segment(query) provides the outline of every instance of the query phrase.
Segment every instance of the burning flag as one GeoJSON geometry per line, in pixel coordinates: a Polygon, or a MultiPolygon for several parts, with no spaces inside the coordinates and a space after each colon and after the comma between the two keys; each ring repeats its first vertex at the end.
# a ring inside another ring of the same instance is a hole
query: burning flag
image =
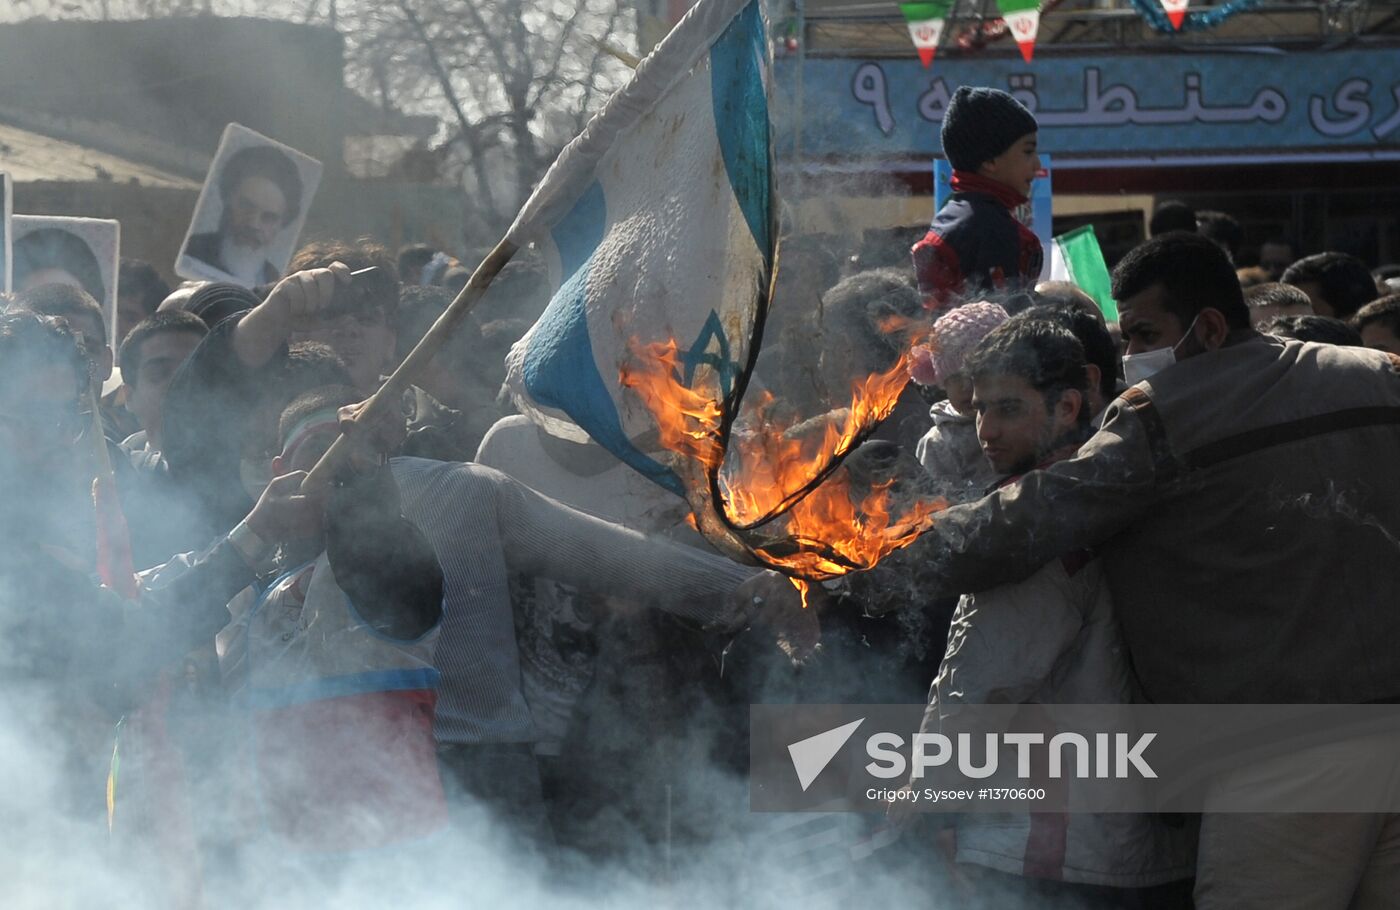
{"type": "Polygon", "coordinates": [[[851,491],[833,469],[891,409],[907,378],[904,363],[853,382],[849,400],[802,424],[765,395],[743,402],[759,349],[777,254],[768,100],[770,49],[758,0],[701,0],[638,68],[632,79],[559,157],[506,235],[516,247],[538,241],[549,263],[556,291],[545,313],[509,354],[507,385],[521,410],[550,433],[582,442],[589,436],[642,474],[687,499],[699,528],[713,544],[734,556],[754,556],[797,577],[822,578],[873,565],[882,555],[916,537],[931,507],[915,515],[890,507],[888,490],[851,491]]]}
{"type": "Polygon", "coordinates": [[[636,443],[655,426],[650,412],[625,400],[617,373],[634,338],[656,343],[676,338],[688,386],[700,371],[732,395],[755,349],[773,257],[767,87],[768,59],[757,0],[710,0],[697,4],[637,70],[633,78],[561,154],[509,230],[508,239],[520,246],[538,238],[548,257],[557,290],[546,312],[508,355],[508,385],[524,413],[555,434],[583,441],[587,433],[639,472],[681,495],[687,486],[671,467],[636,443]]]}

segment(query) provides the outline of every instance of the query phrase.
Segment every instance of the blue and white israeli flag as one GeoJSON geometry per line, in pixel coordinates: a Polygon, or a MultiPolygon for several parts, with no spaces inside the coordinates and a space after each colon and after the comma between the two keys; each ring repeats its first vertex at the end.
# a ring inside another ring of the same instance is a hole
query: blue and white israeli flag
{"type": "Polygon", "coordinates": [[[687,491],[665,452],[646,452],[635,442],[655,426],[643,404],[619,385],[619,369],[629,359],[629,344],[677,341],[686,386],[717,390],[726,399],[748,364],[773,262],[773,226],[768,85],[771,59],[759,0],[701,0],[638,68],[632,79],[558,158],[507,234],[512,244],[541,243],[557,290],[543,316],[509,353],[507,384],[520,410],[553,434],[580,439],[586,434],[641,473],[683,496],[687,491]]]}

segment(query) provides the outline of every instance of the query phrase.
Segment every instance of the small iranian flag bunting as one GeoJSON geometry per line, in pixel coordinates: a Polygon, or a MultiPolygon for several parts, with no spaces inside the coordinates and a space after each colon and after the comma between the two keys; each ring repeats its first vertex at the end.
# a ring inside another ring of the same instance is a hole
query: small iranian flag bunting
{"type": "Polygon", "coordinates": [[[1026,62],[1031,62],[1040,21],[1039,0],[997,0],[997,6],[1003,17],[1026,62]]]}
{"type": "Polygon", "coordinates": [[[1111,278],[1092,226],[1085,225],[1053,239],[1051,246],[1050,280],[1072,282],[1096,301],[1106,320],[1113,321],[1118,319],[1117,307],[1111,293],[1111,278]]]}
{"type": "Polygon", "coordinates": [[[1174,29],[1180,30],[1182,25],[1188,8],[1189,0],[1160,0],[1161,4],[1167,15],[1174,29]]]}
{"type": "Polygon", "coordinates": [[[900,7],[906,19],[909,32],[924,67],[928,68],[933,61],[943,30],[947,14],[951,7],[952,0],[938,0],[934,2],[902,3],[900,7]]]}

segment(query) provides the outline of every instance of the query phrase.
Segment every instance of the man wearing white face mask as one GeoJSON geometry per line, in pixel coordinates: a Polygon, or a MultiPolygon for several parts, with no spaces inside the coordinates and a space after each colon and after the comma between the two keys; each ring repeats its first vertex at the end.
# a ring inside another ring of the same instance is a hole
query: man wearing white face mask
{"type": "MultiPolygon", "coordinates": [[[[1184,339],[1170,346],[1146,350],[1136,354],[1125,354],[1122,359],[1125,382],[1130,385],[1134,385],[1147,379],[1177,362],[1177,349],[1184,339]]],[[[1193,334],[1195,329],[1194,320],[1185,334],[1193,334]]]]}
{"type": "MultiPolygon", "coordinates": [[[[1165,283],[1156,283],[1136,291],[1127,300],[1120,300],[1120,329],[1127,346],[1123,359],[1124,378],[1128,385],[1133,386],[1176,364],[1179,360],[1222,347],[1229,339],[1237,342],[1255,334],[1250,330],[1247,311],[1245,325],[1238,325],[1238,313],[1233,313],[1232,300],[1220,307],[1204,306],[1188,319],[1181,306],[1173,305],[1172,296],[1165,283]],[[1203,315],[1207,324],[1200,332],[1203,315]],[[1235,316],[1233,325],[1226,312],[1235,316]]],[[[1184,246],[1194,245],[1194,241],[1179,240],[1184,246]]]]}
{"type": "MultiPolygon", "coordinates": [[[[1400,463],[1400,359],[1382,352],[1290,341],[1255,333],[1230,261],[1210,240],[1170,233],[1136,248],[1117,266],[1113,282],[1134,385],[1109,406],[1101,429],[1072,458],[1028,475],[976,502],[947,509],[931,530],[900,555],[920,576],[928,596],[983,590],[1026,577],[1047,561],[1085,547],[1100,554],[1136,674],[1148,700],[1169,703],[1360,703],[1400,699],[1400,666],[1390,645],[1400,640],[1400,575],[1393,568],[1400,527],[1400,484],[1394,483],[1393,466],[1400,463]]],[[[1400,884],[1400,815],[1249,815],[1206,812],[1202,824],[1195,902],[1200,908],[1390,907],[1400,884]]],[[[1277,779],[1304,788],[1310,766],[1344,777],[1372,773],[1318,761],[1282,771],[1277,779]]],[[[1400,785],[1388,769],[1370,784],[1400,785]]]]}

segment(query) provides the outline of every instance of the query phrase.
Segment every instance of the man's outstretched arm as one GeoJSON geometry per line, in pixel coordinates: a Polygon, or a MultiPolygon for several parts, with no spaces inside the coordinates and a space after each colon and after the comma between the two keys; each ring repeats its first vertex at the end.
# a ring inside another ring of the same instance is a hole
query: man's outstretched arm
{"type": "MultiPolygon", "coordinates": [[[[914,590],[924,599],[984,591],[1001,584],[1023,580],[1051,560],[1069,552],[1099,547],[1149,511],[1157,500],[1162,474],[1140,417],[1118,401],[1111,405],[1102,429],[1083,446],[1075,458],[1026,474],[1023,478],[972,503],[951,507],[938,515],[933,527],[907,548],[894,554],[866,577],[853,579],[855,590],[879,600],[880,577],[915,578],[914,590]]],[[[885,609],[901,608],[906,603],[887,603],[885,609]]]]}
{"type": "Polygon", "coordinates": [[[574,509],[537,492],[504,473],[482,466],[403,459],[400,464],[401,486],[406,479],[405,502],[429,503],[427,521],[436,526],[439,518],[454,528],[450,535],[466,562],[503,558],[511,571],[541,576],[596,593],[630,595],[666,611],[708,625],[734,629],[753,622],[771,627],[784,651],[797,658],[817,642],[815,610],[803,610],[795,589],[785,578],[661,538],[650,537],[574,509]]]}
{"type": "Polygon", "coordinates": [[[651,537],[572,508],[546,496],[504,474],[497,474],[500,533],[512,568],[602,594],[629,595],[654,602],[664,610],[711,625],[733,626],[742,622],[746,615],[734,601],[734,592],[760,570],[659,537],[651,537]]]}

